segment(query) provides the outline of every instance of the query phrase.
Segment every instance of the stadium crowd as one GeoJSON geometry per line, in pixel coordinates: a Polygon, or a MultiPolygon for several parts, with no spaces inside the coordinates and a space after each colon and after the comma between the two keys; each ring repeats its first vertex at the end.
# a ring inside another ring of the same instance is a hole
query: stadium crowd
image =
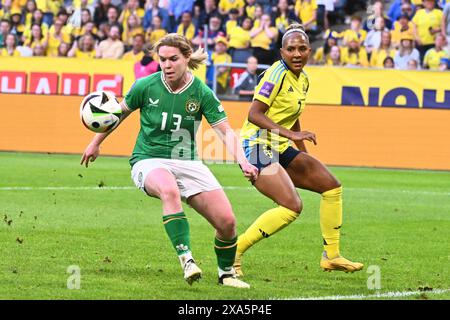
{"type": "MultiPolygon", "coordinates": [[[[135,61],[135,73],[137,78],[158,70],[157,56],[148,54],[147,49],[167,33],[174,32],[184,35],[191,41],[194,47],[204,47],[208,52],[211,64],[235,62],[245,63],[252,56],[252,63],[271,65],[279,57],[278,50],[282,36],[287,26],[293,22],[302,22],[312,41],[322,41],[312,56],[310,64],[334,66],[344,66],[415,69],[450,70],[449,48],[450,38],[450,2],[443,0],[398,0],[382,1],[341,0],[144,0],[2,0],[0,10],[0,57],[11,56],[34,56],[125,59],[135,61]],[[337,31],[335,27],[338,22],[346,23],[346,28],[337,31]],[[366,15],[357,15],[356,8],[366,11],[366,15]]],[[[218,93],[226,89],[230,69],[222,67],[217,70],[218,93]]]]}

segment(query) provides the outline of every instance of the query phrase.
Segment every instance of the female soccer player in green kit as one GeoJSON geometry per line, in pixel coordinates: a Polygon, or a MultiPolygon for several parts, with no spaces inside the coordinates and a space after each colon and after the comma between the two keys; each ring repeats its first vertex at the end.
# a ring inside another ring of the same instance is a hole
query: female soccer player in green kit
{"type": "MultiPolygon", "coordinates": [[[[239,145],[238,138],[230,128],[225,112],[220,102],[209,88],[189,71],[206,62],[207,56],[202,50],[193,51],[187,38],[176,34],[168,34],[155,44],[154,49],[160,60],[161,71],[144,78],[137,80],[121,103],[123,114],[122,120],[135,110],[140,109],[140,131],[130,161],[132,178],[138,188],[150,196],[159,198],[162,202],[163,218],[165,229],[175,249],[184,272],[184,278],[190,285],[201,277],[201,271],[196,264],[191,251],[189,225],[182,207],[182,199],[203,216],[216,229],[215,250],[217,256],[220,285],[240,288],[249,288],[248,284],[238,279],[233,266],[236,250],[236,241],[235,218],[230,204],[221,186],[207,167],[197,159],[195,140],[196,132],[203,115],[216,131],[240,165],[245,177],[252,181],[256,179],[258,171],[246,158],[242,148],[232,148],[239,145]]],[[[96,134],[86,149],[81,160],[86,166],[98,157],[100,145],[111,132],[96,134]]]]}
{"type": "Polygon", "coordinates": [[[339,249],[340,229],[342,222],[342,188],[340,183],[320,161],[307,153],[304,140],[316,143],[315,133],[301,130],[299,118],[305,106],[306,95],[309,85],[308,77],[303,70],[311,53],[309,39],[301,24],[291,24],[282,38],[282,46],[280,50],[282,58],[265,71],[256,89],[249,113],[241,132],[241,137],[246,155],[250,162],[259,168],[260,174],[254,184],[259,191],[277,203],[278,207],[265,212],[239,237],[236,260],[234,266],[239,275],[242,275],[241,262],[242,256],[249,248],[262,239],[269,237],[295,220],[302,210],[302,202],[295,188],[310,190],[321,194],[320,213],[320,223],[324,244],[324,249],[320,264],[321,268],[328,271],[339,270],[350,272],[361,270],[364,264],[349,261],[340,255],[339,249]],[[299,151],[290,146],[290,141],[294,141],[299,151]]]}

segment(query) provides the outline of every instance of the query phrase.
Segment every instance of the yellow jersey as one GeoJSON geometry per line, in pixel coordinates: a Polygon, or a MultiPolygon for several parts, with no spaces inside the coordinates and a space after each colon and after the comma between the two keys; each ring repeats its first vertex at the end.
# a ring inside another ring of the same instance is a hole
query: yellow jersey
{"type": "Polygon", "coordinates": [[[151,32],[152,33],[147,33],[146,38],[146,40],[150,42],[150,44],[154,44],[167,34],[167,31],[164,29],[156,29],[151,32]]]}
{"type": "MultiPolygon", "coordinates": [[[[265,104],[269,107],[265,114],[269,118],[277,124],[287,129],[291,129],[305,108],[306,94],[309,87],[309,82],[308,77],[304,71],[297,77],[287,66],[283,60],[279,60],[264,72],[255,90],[253,100],[258,100],[265,104]]],[[[257,144],[266,144],[281,154],[291,145],[289,139],[266,131],[246,120],[243,125],[240,136],[247,156],[251,151],[251,147],[257,144]]]]}
{"type": "Polygon", "coordinates": [[[196,29],[193,23],[192,23],[187,27],[189,28],[185,29],[183,24],[181,24],[177,27],[177,31],[176,33],[180,35],[185,36],[188,40],[192,40],[194,38],[196,29]]]}
{"type": "Polygon", "coordinates": [[[122,56],[122,60],[133,61],[136,63],[137,62],[141,60],[142,60],[143,56],[144,56],[144,52],[142,51],[136,54],[135,54],[132,49],[131,51],[127,52],[122,56]]]}
{"type": "MultiPolygon", "coordinates": [[[[213,52],[211,58],[211,59],[214,64],[225,63],[231,63],[232,59],[230,55],[226,53],[220,54],[213,52]]],[[[217,81],[223,88],[227,88],[227,84],[229,79],[229,75],[230,71],[228,70],[217,76],[217,81]]]]}
{"type": "Polygon", "coordinates": [[[393,59],[397,51],[396,49],[392,49],[388,50],[384,49],[374,49],[371,54],[370,59],[370,66],[372,67],[376,67],[383,68],[384,66],[383,62],[387,57],[391,57],[393,59]]]}
{"type": "Polygon", "coordinates": [[[228,12],[232,9],[238,9],[238,10],[244,7],[245,5],[245,4],[244,0],[220,0],[218,7],[223,10],[223,11],[228,12]]]}
{"type": "Polygon", "coordinates": [[[434,43],[435,35],[430,34],[429,28],[437,28],[441,26],[443,14],[442,10],[434,9],[428,12],[424,9],[419,9],[413,17],[412,22],[416,25],[417,29],[418,35],[423,45],[429,45],[434,43]]]}
{"type": "MultiPolygon", "coordinates": [[[[316,0],[297,0],[295,6],[295,11],[299,13],[299,17],[303,24],[307,22],[313,18],[314,14],[317,10],[318,6],[317,5],[316,0]]],[[[314,26],[318,23],[315,21],[310,24],[314,26]]]]}
{"type": "Polygon", "coordinates": [[[439,70],[439,68],[440,62],[442,58],[450,58],[450,56],[447,51],[443,50],[438,51],[437,52],[435,48],[430,48],[432,49],[427,50],[424,57],[423,65],[428,67],[431,70],[439,70]]]}
{"type": "MultiPolygon", "coordinates": [[[[266,50],[270,50],[270,46],[272,42],[272,41],[276,41],[276,40],[278,36],[278,30],[274,27],[269,27],[269,30],[276,35],[274,39],[270,39],[266,34],[264,30],[263,30],[251,39],[251,47],[258,47],[262,48],[266,50]]],[[[258,27],[253,27],[252,31],[253,30],[257,28],[258,27]]]]}
{"type": "Polygon", "coordinates": [[[232,48],[240,49],[244,49],[249,47],[250,39],[251,41],[250,32],[247,30],[245,30],[241,27],[237,26],[231,30],[228,34],[229,38],[229,47],[232,48]]]}
{"type": "Polygon", "coordinates": [[[16,49],[15,48],[11,55],[6,48],[2,48],[1,50],[0,48],[0,56],[3,57],[19,57],[21,56],[20,52],[16,49]]]}

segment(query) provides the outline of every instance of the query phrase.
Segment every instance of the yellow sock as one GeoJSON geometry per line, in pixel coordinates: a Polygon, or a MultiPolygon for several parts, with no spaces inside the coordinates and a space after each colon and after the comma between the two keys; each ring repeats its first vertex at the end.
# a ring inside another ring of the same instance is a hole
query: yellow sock
{"type": "Polygon", "coordinates": [[[296,219],[299,214],[287,208],[279,206],[279,207],[272,209],[265,212],[255,220],[255,221],[245,232],[245,233],[239,236],[237,244],[237,253],[242,254],[252,246],[262,239],[269,237],[285,227],[296,219]]]}
{"type": "Polygon", "coordinates": [[[328,258],[334,258],[340,255],[339,254],[340,228],[342,224],[342,187],[339,187],[322,193],[322,198],[320,204],[320,223],[324,244],[324,250],[326,251],[328,258]]]}

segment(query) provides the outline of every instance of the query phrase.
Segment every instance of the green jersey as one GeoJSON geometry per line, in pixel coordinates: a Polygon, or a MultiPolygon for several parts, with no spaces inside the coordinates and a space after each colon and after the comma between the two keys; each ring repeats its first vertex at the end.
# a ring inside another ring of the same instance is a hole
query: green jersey
{"type": "Polygon", "coordinates": [[[226,114],[220,102],[210,88],[197,78],[193,76],[190,82],[185,85],[180,91],[174,93],[164,78],[162,72],[158,72],[136,81],[124,99],[126,106],[131,110],[140,109],[140,129],[130,161],[131,166],[142,159],[157,158],[191,160],[197,159],[197,153],[195,141],[195,137],[203,115],[212,127],[226,120],[226,114]]]}

